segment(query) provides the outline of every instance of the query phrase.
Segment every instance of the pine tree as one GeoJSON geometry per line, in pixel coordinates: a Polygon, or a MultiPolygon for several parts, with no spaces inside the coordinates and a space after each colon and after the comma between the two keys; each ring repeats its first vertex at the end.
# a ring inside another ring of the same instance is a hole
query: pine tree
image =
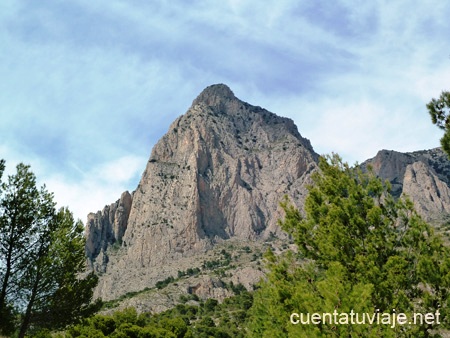
{"type": "Polygon", "coordinates": [[[440,140],[442,148],[448,155],[450,158],[450,92],[446,91],[443,91],[438,99],[433,98],[426,106],[432,120],[432,123],[436,125],[441,129],[445,131],[444,135],[440,140]]]}
{"type": "Polygon", "coordinates": [[[85,243],[83,233],[83,226],[80,221],[75,222],[71,213],[67,208],[62,208],[54,216],[49,224],[40,235],[40,245],[32,264],[28,266],[27,273],[21,288],[22,296],[26,295],[27,307],[22,322],[19,337],[23,337],[30,325],[40,328],[60,329],[96,312],[101,305],[98,301],[91,304],[93,289],[97,284],[98,280],[97,276],[92,273],[81,279],[80,275],[85,269],[85,253],[84,249],[85,243]]]}
{"type": "MultiPolygon", "coordinates": [[[[39,246],[38,228],[50,219],[54,211],[54,204],[49,194],[43,189],[39,190],[36,186],[36,180],[34,174],[30,172],[29,166],[18,164],[16,175],[10,175],[7,182],[2,183],[2,197],[0,201],[0,264],[2,268],[0,278],[1,287],[0,294],[0,314],[18,303],[21,283],[23,282],[26,269],[31,263],[31,259],[39,246]]],[[[0,319],[0,328],[6,327],[7,325],[2,315],[0,319]]]]}
{"type": "Polygon", "coordinates": [[[52,193],[47,192],[45,185],[38,189],[36,185],[36,178],[27,165],[19,164],[15,175],[10,175],[7,182],[1,184],[0,213],[0,283],[0,330],[9,334],[12,328],[14,313],[19,314],[21,319],[19,337],[24,337],[30,326],[35,330],[42,328],[61,328],[98,309],[99,303],[90,304],[94,288],[98,279],[92,274],[82,276],[85,266],[83,226],[81,222],[75,222],[69,210],[65,208],[56,211],[52,193]]]}
{"type": "Polygon", "coordinates": [[[285,218],[280,224],[293,238],[298,248],[298,254],[291,253],[278,258],[270,252],[266,255],[269,271],[268,278],[256,292],[249,325],[249,334],[253,337],[304,337],[357,336],[374,337],[431,336],[433,330],[449,326],[447,321],[450,283],[450,255],[448,249],[414,210],[411,202],[405,198],[395,200],[390,193],[390,186],[370,173],[366,174],[343,163],[338,155],[320,158],[320,173],[315,173],[305,204],[305,216],[286,200],[281,204],[285,211],[285,218]],[[408,314],[417,313],[435,313],[440,310],[441,324],[413,325],[398,325],[394,328],[384,325],[335,325],[331,323],[316,325],[293,325],[290,321],[291,313],[348,313],[390,313],[394,310],[408,314]]]}

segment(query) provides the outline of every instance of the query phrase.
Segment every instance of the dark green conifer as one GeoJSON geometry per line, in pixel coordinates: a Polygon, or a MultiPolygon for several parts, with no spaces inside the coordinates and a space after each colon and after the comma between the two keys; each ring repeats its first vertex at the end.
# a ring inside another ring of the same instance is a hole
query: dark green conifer
{"type": "MultiPolygon", "coordinates": [[[[97,278],[92,274],[81,276],[85,269],[84,229],[81,222],[75,222],[71,213],[66,207],[56,211],[52,193],[48,192],[45,186],[38,188],[36,184],[36,178],[27,165],[19,164],[15,174],[9,176],[6,182],[1,183],[0,199],[0,330],[9,335],[14,329],[18,329],[18,337],[24,337],[31,326],[35,332],[43,328],[52,329],[61,328],[91,313],[100,307],[98,302],[91,304],[93,289],[97,283],[97,278]],[[14,322],[17,317],[19,323],[14,322]]],[[[0,161],[0,174],[4,168],[4,161],[0,161]]]]}
{"type": "Polygon", "coordinates": [[[433,98],[426,106],[430,115],[433,124],[437,125],[440,129],[444,130],[444,134],[440,141],[443,149],[448,155],[450,158],[450,92],[447,91],[443,91],[438,99],[433,98]]]}
{"type": "Polygon", "coordinates": [[[406,197],[396,200],[391,196],[389,184],[383,182],[371,173],[364,173],[343,163],[339,156],[333,155],[320,159],[320,172],[315,173],[305,204],[305,217],[287,199],[281,204],[285,211],[285,218],[280,224],[293,238],[298,247],[298,253],[291,252],[279,258],[270,251],[266,256],[270,272],[267,279],[255,293],[248,333],[253,337],[317,337],[340,336],[389,337],[432,336],[433,330],[448,327],[448,310],[450,279],[450,257],[449,250],[415,211],[411,202],[406,197]],[[394,309],[407,314],[440,312],[440,323],[417,325],[398,325],[394,328],[384,325],[341,325],[328,324],[294,325],[289,321],[291,313],[348,313],[374,313],[378,310],[382,313],[392,313],[394,309]]]}

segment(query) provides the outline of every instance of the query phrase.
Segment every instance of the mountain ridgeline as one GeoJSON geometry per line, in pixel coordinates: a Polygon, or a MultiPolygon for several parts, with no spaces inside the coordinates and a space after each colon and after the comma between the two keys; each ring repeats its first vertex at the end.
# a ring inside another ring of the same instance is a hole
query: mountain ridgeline
{"type": "Polygon", "coordinates": [[[300,208],[307,193],[306,188],[311,173],[317,170],[318,157],[308,140],[302,137],[291,119],[280,117],[260,107],[251,105],[238,99],[227,86],[221,84],[208,87],[195,99],[188,111],[173,122],[168,131],[154,147],[140,182],[133,194],[125,192],[118,201],[98,212],[89,214],[86,229],[86,251],[91,268],[100,273],[100,281],[96,294],[106,300],[115,298],[127,292],[140,290],[154,285],[157,280],[172,276],[183,266],[191,267],[199,262],[199,257],[220,242],[232,239],[244,242],[264,240],[275,234],[282,235],[277,222],[283,214],[278,202],[287,194],[300,208]]]}
{"type": "MultiPolygon", "coordinates": [[[[197,268],[213,248],[228,241],[247,243],[261,243],[274,236],[283,238],[284,234],[276,223],[284,216],[279,203],[286,194],[301,210],[307,193],[306,186],[311,183],[310,175],[318,169],[318,158],[309,141],[301,136],[292,120],[278,116],[264,109],[239,100],[227,86],[218,84],[206,88],[193,102],[188,111],[173,122],[168,131],[154,147],[138,186],[132,194],[124,192],[120,199],[96,213],[89,213],[86,228],[86,252],[91,269],[99,273],[100,281],[95,294],[105,300],[116,299],[124,294],[152,287],[160,280],[177,275],[181,270],[197,268]]],[[[391,182],[394,196],[408,194],[419,212],[427,220],[442,224],[450,211],[450,163],[441,149],[436,149],[407,153],[383,150],[360,166],[365,170],[371,165],[376,175],[391,182]]],[[[221,281],[207,280],[203,285],[189,286],[189,290],[212,289],[221,281]]],[[[241,270],[241,276],[257,281],[261,273],[252,275],[255,271],[248,267],[241,270]]]]}

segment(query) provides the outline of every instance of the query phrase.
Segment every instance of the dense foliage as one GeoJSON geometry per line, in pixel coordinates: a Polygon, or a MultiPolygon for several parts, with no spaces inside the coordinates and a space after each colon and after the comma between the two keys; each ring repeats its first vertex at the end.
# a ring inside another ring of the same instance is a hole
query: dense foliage
{"type": "Polygon", "coordinates": [[[389,193],[390,187],[370,173],[366,174],[355,168],[351,168],[335,155],[320,159],[321,172],[314,175],[305,204],[305,217],[287,201],[282,204],[286,215],[280,226],[293,237],[298,247],[298,254],[292,252],[279,258],[270,252],[266,255],[270,270],[268,278],[254,295],[254,304],[250,314],[249,333],[250,337],[332,337],[336,336],[391,337],[426,337],[448,326],[450,274],[450,257],[448,249],[414,210],[411,202],[405,198],[395,200],[389,193]],[[339,313],[391,313],[395,311],[407,314],[440,312],[440,324],[390,326],[364,323],[360,325],[325,323],[305,325],[290,323],[291,313],[333,313],[335,309],[339,313]]]}
{"type": "Polygon", "coordinates": [[[446,91],[443,91],[438,99],[433,98],[426,106],[432,120],[432,123],[436,125],[441,129],[445,131],[444,135],[441,139],[441,145],[443,149],[448,155],[450,158],[450,92],[446,91]]]}
{"type": "MultiPolygon", "coordinates": [[[[85,265],[83,227],[66,208],[56,210],[52,195],[43,187],[37,188],[34,176],[26,165],[19,165],[16,173],[0,184],[0,328],[6,334],[22,337],[27,333],[40,338],[57,337],[283,337],[432,337],[449,328],[450,252],[433,230],[415,211],[411,202],[406,198],[394,199],[390,193],[390,186],[373,175],[348,166],[336,154],[320,159],[320,172],[313,174],[303,216],[287,199],[282,204],[286,216],[280,223],[299,249],[279,255],[270,250],[265,254],[269,274],[254,293],[248,293],[242,285],[229,285],[236,296],[224,300],[222,304],[212,298],[202,302],[194,295],[183,295],[176,307],[159,314],[138,314],[134,308],[128,308],[110,315],[102,314],[91,316],[99,307],[99,303],[91,303],[92,291],[98,281],[94,275],[81,275],[85,265]],[[417,324],[387,325],[379,322],[355,324],[343,322],[337,323],[293,324],[290,319],[292,313],[391,313],[395,311],[411,316],[415,313],[440,313],[440,322],[417,324]],[[63,329],[58,335],[53,332],[63,329]]],[[[203,269],[215,269],[230,265],[231,255],[223,250],[223,259],[203,263],[203,269]]],[[[199,268],[178,272],[178,277],[199,274],[199,268]]],[[[174,281],[174,276],[158,283],[157,288],[163,288],[174,281]]],[[[4,170],[4,162],[0,161],[0,179],[4,170]]]]}
{"type": "MultiPolygon", "coordinates": [[[[93,289],[97,283],[97,277],[91,274],[81,278],[80,274],[85,270],[84,229],[82,222],[76,222],[68,209],[64,208],[56,210],[53,195],[46,190],[45,186],[38,188],[36,184],[36,178],[27,165],[19,164],[15,175],[9,175],[5,182],[0,182],[0,331],[6,334],[16,333],[20,338],[30,331],[36,332],[42,328],[59,329],[99,309],[99,303],[91,304],[93,289]]],[[[4,161],[0,161],[0,179],[5,168],[4,161]]]]}
{"type": "Polygon", "coordinates": [[[248,311],[252,304],[252,294],[239,287],[239,295],[226,299],[220,305],[217,300],[212,299],[196,302],[198,304],[179,304],[174,308],[159,314],[152,315],[147,313],[138,315],[134,308],[129,308],[116,312],[111,315],[96,315],[80,324],[72,326],[65,334],[69,337],[125,337],[148,338],[185,338],[192,337],[205,338],[209,337],[230,338],[246,337],[244,325],[247,319],[248,311]]]}

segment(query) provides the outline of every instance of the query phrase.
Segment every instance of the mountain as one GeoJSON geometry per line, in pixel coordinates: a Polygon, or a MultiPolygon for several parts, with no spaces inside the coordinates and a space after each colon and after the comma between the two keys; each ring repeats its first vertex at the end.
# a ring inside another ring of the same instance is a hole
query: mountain
{"type": "MultiPolygon", "coordinates": [[[[286,194],[301,210],[306,196],[306,185],[310,183],[310,175],[318,169],[318,158],[309,141],[301,136],[292,120],[278,116],[260,107],[251,105],[238,99],[226,85],[218,84],[206,88],[193,102],[188,111],[174,121],[167,132],[155,145],[137,188],[132,193],[124,192],[119,199],[102,210],[88,215],[86,227],[86,252],[90,268],[99,274],[99,283],[94,296],[107,300],[123,299],[121,306],[134,306],[140,311],[162,311],[176,305],[179,299],[210,298],[223,299],[233,294],[233,286],[241,284],[249,290],[264,274],[260,263],[262,254],[269,246],[276,251],[290,247],[290,241],[276,223],[283,215],[279,203],[286,194]],[[154,288],[165,286],[161,293],[154,288]]],[[[375,157],[360,164],[363,170],[372,167],[375,174],[391,183],[394,196],[408,195],[421,215],[446,234],[450,204],[450,161],[440,148],[406,153],[382,149],[375,157]]]]}
{"type": "MultiPolygon", "coordinates": [[[[318,156],[307,139],[302,137],[291,119],[280,117],[260,107],[251,105],[238,99],[225,84],[208,86],[193,102],[187,112],[172,123],[168,131],[154,147],[144,172],[136,189],[132,194],[124,192],[118,200],[97,213],[89,213],[86,228],[86,251],[90,267],[99,273],[100,279],[96,294],[106,300],[114,299],[128,292],[135,292],[154,286],[157,281],[176,275],[188,268],[199,268],[206,257],[219,245],[226,243],[237,243],[243,245],[262,242],[283,234],[276,223],[282,215],[279,203],[286,194],[298,207],[302,206],[306,193],[306,187],[311,173],[317,169],[318,156]]],[[[244,283],[246,277],[251,279],[251,271],[243,272],[240,281],[244,283]]],[[[215,282],[208,280],[193,289],[199,289],[215,282]]]]}
{"type": "Polygon", "coordinates": [[[441,223],[450,212],[450,162],[446,154],[439,147],[435,149],[404,153],[394,151],[384,150],[379,151],[375,157],[362,163],[362,167],[366,170],[369,165],[373,168],[375,174],[391,183],[393,195],[397,197],[403,194],[408,196],[414,203],[416,209],[427,221],[437,224],[441,223]]]}

